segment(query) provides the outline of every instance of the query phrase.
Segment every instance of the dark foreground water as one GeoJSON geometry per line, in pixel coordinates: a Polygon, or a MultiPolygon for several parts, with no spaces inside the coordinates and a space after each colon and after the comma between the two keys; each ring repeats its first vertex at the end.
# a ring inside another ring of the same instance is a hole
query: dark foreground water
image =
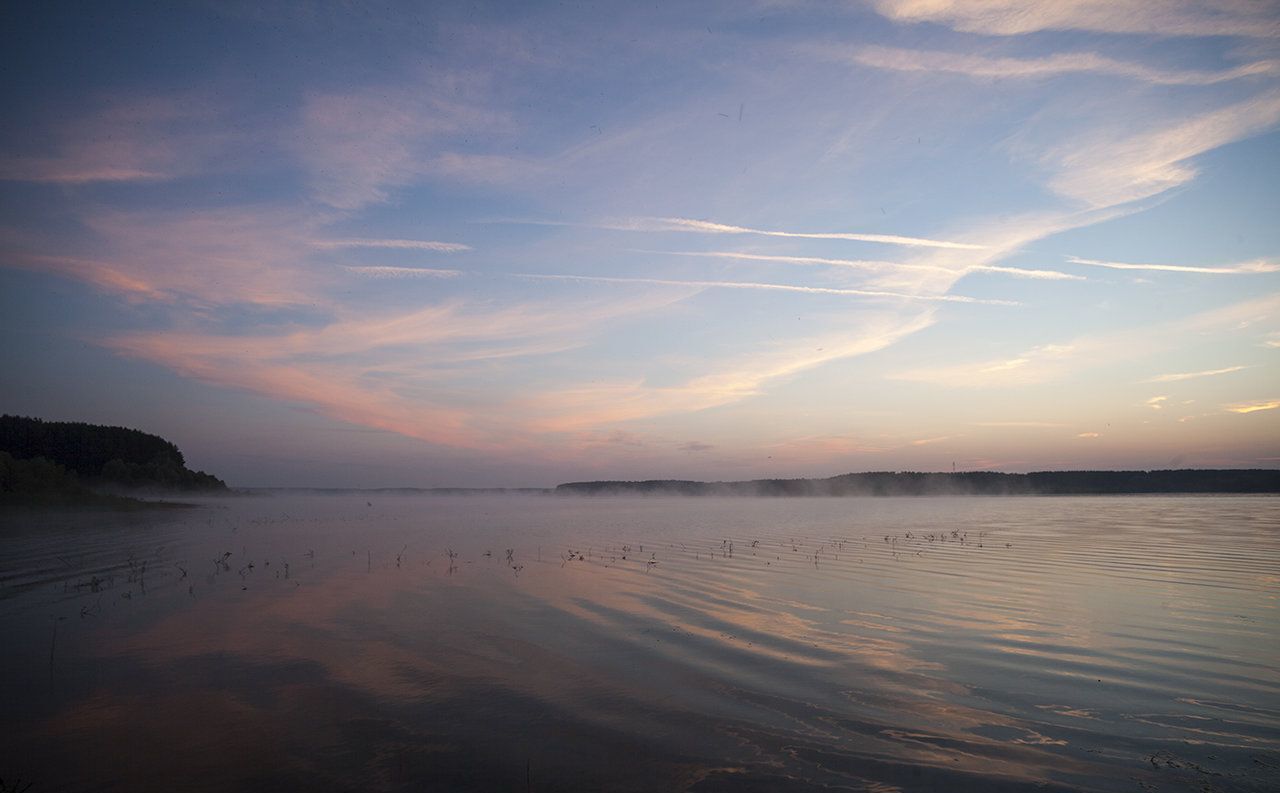
{"type": "Polygon", "coordinates": [[[1149,497],[676,500],[631,498],[336,496],[294,494],[217,500],[197,509],[140,515],[6,517],[0,542],[0,791],[32,782],[31,793],[61,790],[762,790],[1280,790],[1280,499],[1265,497],[1149,497]]]}

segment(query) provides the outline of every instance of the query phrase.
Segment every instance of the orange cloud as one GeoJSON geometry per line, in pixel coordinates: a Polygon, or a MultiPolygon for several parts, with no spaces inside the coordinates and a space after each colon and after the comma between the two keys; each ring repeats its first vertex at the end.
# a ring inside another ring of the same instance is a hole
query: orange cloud
{"type": "Polygon", "coordinates": [[[1225,409],[1230,412],[1239,414],[1243,414],[1280,408],[1280,400],[1266,400],[1226,405],[1225,409]]]}

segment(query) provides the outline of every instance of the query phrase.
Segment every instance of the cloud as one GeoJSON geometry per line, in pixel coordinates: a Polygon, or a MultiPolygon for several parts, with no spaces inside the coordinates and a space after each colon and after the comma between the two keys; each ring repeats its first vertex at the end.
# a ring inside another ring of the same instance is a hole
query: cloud
{"type": "Polygon", "coordinates": [[[840,267],[876,271],[897,269],[916,270],[925,270],[955,274],[953,269],[932,265],[918,265],[881,260],[842,259],[806,256],[767,255],[727,251],[653,251],[645,250],[640,252],[664,255],[715,258],[807,265],[840,267]]]}
{"type": "Polygon", "coordinates": [[[520,412],[485,403],[457,385],[468,364],[484,365],[496,359],[559,352],[578,345],[583,331],[625,317],[670,306],[670,296],[637,293],[623,300],[522,305],[500,308],[457,301],[394,315],[345,316],[315,327],[292,327],[254,334],[165,331],[120,334],[93,341],[120,354],[157,363],[190,378],[295,402],[338,419],[452,447],[509,451],[529,445],[531,437],[520,412]]]}
{"type": "Polygon", "coordinates": [[[1077,434],[1076,438],[1087,439],[1093,439],[1101,437],[1100,433],[1094,432],[1085,432],[1077,434]]]}
{"type": "Polygon", "coordinates": [[[652,386],[639,379],[587,383],[534,396],[521,402],[520,410],[537,417],[532,425],[542,432],[559,432],[669,414],[694,412],[736,403],[760,393],[768,384],[789,378],[829,362],[864,355],[884,349],[935,323],[934,309],[929,308],[907,317],[895,312],[861,315],[856,325],[838,332],[820,344],[811,339],[754,352],[723,362],[719,369],[674,386],[652,386]]]}
{"type": "Polygon", "coordinates": [[[1019,304],[1013,301],[975,298],[956,295],[916,295],[886,291],[804,286],[749,282],[678,280],[636,277],[616,277],[551,274],[518,274],[517,277],[532,280],[574,281],[587,283],[642,284],[700,288],[716,288],[775,291],[809,294],[880,298],[932,302],[948,302],[1010,306],[1019,304]]]}
{"type": "Polygon", "coordinates": [[[77,185],[104,182],[140,182],[165,180],[198,172],[214,160],[232,154],[245,143],[245,136],[218,127],[217,120],[228,109],[210,94],[193,92],[183,95],[104,95],[88,102],[89,108],[84,114],[31,139],[42,142],[43,152],[11,152],[0,159],[0,180],[38,182],[66,185],[77,185]]]}
{"type": "Polygon", "coordinates": [[[525,181],[544,176],[553,169],[544,162],[529,158],[492,154],[467,154],[456,152],[445,152],[428,160],[424,169],[427,173],[463,182],[486,185],[493,185],[525,181]]]}
{"type": "Polygon", "coordinates": [[[921,446],[928,445],[953,439],[959,437],[964,437],[961,435],[946,435],[948,436],[943,436],[920,439],[909,441],[910,445],[915,446],[921,446]]]}
{"type": "Polygon", "coordinates": [[[1054,192],[1093,207],[1108,207],[1148,198],[1190,181],[1198,172],[1188,161],[1193,157],[1264,131],[1280,123],[1280,92],[1273,91],[1228,106],[1135,135],[1124,135],[1117,129],[1099,129],[1086,139],[1076,135],[1068,142],[1041,155],[1041,162],[1055,172],[1048,184],[1054,192]]]}
{"type": "Polygon", "coordinates": [[[406,250],[422,250],[438,252],[455,252],[472,250],[470,246],[458,243],[423,240],[399,239],[322,239],[312,241],[311,245],[316,248],[325,249],[358,248],[380,248],[406,250]]]}
{"type": "Polygon", "coordinates": [[[1070,74],[1093,73],[1123,77],[1160,85],[1211,85],[1252,76],[1276,74],[1280,70],[1280,61],[1272,60],[1255,61],[1222,71],[1166,70],[1114,59],[1092,52],[1058,53],[1038,58],[994,57],[964,53],[918,50],[879,46],[868,46],[849,52],[833,49],[821,50],[829,57],[880,69],[915,72],[940,72],[995,79],[1052,77],[1070,74]]]}
{"type": "Polygon", "coordinates": [[[22,181],[72,185],[99,182],[130,182],[168,179],[171,175],[162,169],[151,170],[108,164],[97,164],[94,160],[110,158],[81,153],[65,158],[18,157],[0,163],[0,181],[22,181]]]}
{"type": "Polygon", "coordinates": [[[976,244],[897,235],[847,232],[798,232],[760,229],[724,224],[705,220],[657,217],[653,218],[636,218],[629,222],[625,228],[640,231],[683,231],[708,234],[744,234],[789,238],[857,241],[916,247],[925,247],[970,250],[979,250],[985,247],[976,244]]]}
{"type": "Polygon", "coordinates": [[[962,265],[958,267],[877,260],[861,260],[805,256],[770,255],[722,251],[697,252],[679,251],[644,251],[665,255],[735,259],[776,263],[837,267],[876,271],[927,271],[946,274],[958,278],[969,272],[993,272],[1022,278],[1052,280],[1086,280],[1080,276],[1049,270],[1038,270],[982,264],[962,265]]]}
{"type": "MultiPolygon", "coordinates": [[[[469,133],[491,137],[508,133],[513,124],[507,114],[487,107],[484,78],[443,74],[415,81],[407,86],[376,86],[344,92],[313,92],[305,97],[292,148],[307,172],[313,196],[328,207],[354,209],[387,201],[393,189],[406,186],[434,173],[455,176],[466,173],[467,156],[449,150],[469,133]]],[[[492,163],[485,162],[485,172],[492,172],[492,163]]]]}
{"type": "Polygon", "coordinates": [[[1280,38],[1280,24],[1270,3],[1245,0],[1221,0],[1208,4],[1194,0],[1164,0],[1154,3],[1143,0],[871,0],[873,7],[882,15],[895,21],[912,23],[929,22],[944,24],[960,31],[993,35],[1016,35],[1045,30],[1081,30],[1105,33],[1146,34],[1165,36],[1232,36],[1262,38],[1280,38]]]}
{"type": "Polygon", "coordinates": [[[461,271],[442,268],[316,264],[321,251],[382,249],[450,253],[471,249],[459,243],[406,239],[334,239],[325,233],[326,226],[344,218],[337,212],[245,204],[232,208],[168,210],[90,210],[79,219],[92,235],[89,244],[93,255],[60,255],[25,253],[23,249],[56,251],[65,243],[59,240],[24,238],[15,234],[5,234],[6,264],[76,278],[129,299],[206,306],[223,306],[238,303],[271,306],[301,305],[330,307],[338,301],[333,292],[342,272],[371,277],[453,277],[461,271]]]}
{"type": "Polygon", "coordinates": [[[1160,395],[1147,399],[1144,403],[1146,406],[1154,410],[1160,410],[1165,406],[1162,404],[1168,400],[1167,396],[1160,395]]]}
{"type": "Polygon", "coordinates": [[[1158,375],[1143,381],[1145,383],[1156,383],[1175,382],[1230,373],[1239,371],[1250,368],[1249,366],[1240,365],[1225,368],[1195,372],[1158,375]]]}
{"type": "Polygon", "coordinates": [[[714,445],[696,441],[690,441],[679,446],[678,450],[690,453],[698,453],[708,451],[714,449],[714,445]]]}
{"type": "Polygon", "coordinates": [[[994,428],[1059,428],[1067,425],[1056,422],[1020,421],[997,421],[995,422],[976,422],[975,426],[989,427],[994,428]]]}
{"type": "Polygon", "coordinates": [[[221,335],[212,333],[167,331],[163,333],[124,334],[107,342],[141,351],[188,350],[192,356],[214,357],[252,361],[267,361],[324,356],[328,358],[369,356],[369,366],[376,366],[378,354],[396,348],[407,350],[412,359],[428,346],[446,347],[462,343],[523,343],[532,339],[573,335],[579,324],[590,325],[669,306],[673,299],[655,294],[633,294],[622,300],[600,301],[563,301],[494,307],[455,300],[395,314],[376,313],[338,316],[324,325],[252,334],[221,335]]]}
{"type": "Polygon", "coordinates": [[[989,272],[1010,275],[1014,277],[1037,280],[1086,280],[1084,277],[1053,270],[1043,270],[991,265],[974,265],[966,269],[967,272],[989,272]]]}
{"type": "Polygon", "coordinates": [[[165,303],[183,302],[204,307],[239,303],[278,306],[322,303],[328,277],[309,269],[305,260],[309,240],[326,218],[280,208],[245,206],[230,209],[158,211],[93,211],[79,219],[91,233],[92,256],[36,255],[22,253],[19,246],[58,250],[62,243],[40,240],[13,243],[7,264],[73,277],[134,300],[142,299],[165,303]]]}
{"type": "Polygon", "coordinates": [[[1037,346],[1010,358],[920,368],[886,375],[890,379],[899,379],[958,388],[980,388],[1022,386],[1055,380],[1081,369],[1143,358],[1161,350],[1178,347],[1185,336],[1243,332],[1261,323],[1274,322],[1280,315],[1280,294],[1272,294],[1156,324],[1105,333],[1078,336],[1065,343],[1037,346]]]}
{"type": "Polygon", "coordinates": [[[1232,404],[1224,406],[1224,409],[1232,413],[1243,414],[1280,408],[1280,400],[1264,400],[1232,404]]]}
{"type": "Polygon", "coordinates": [[[343,266],[344,270],[355,274],[378,278],[413,278],[418,277],[441,278],[451,278],[463,275],[461,270],[410,267],[394,266],[343,266]]]}
{"type": "Polygon", "coordinates": [[[759,229],[725,224],[703,220],[663,217],[638,217],[612,222],[581,223],[562,221],[507,218],[490,220],[487,222],[529,225],[576,227],[620,231],[647,232],[683,232],[709,234],[750,235],[805,239],[857,241],[913,247],[964,250],[981,250],[984,246],[972,243],[931,239],[907,236],[852,232],[797,232],[759,229]]]}
{"type": "Polygon", "coordinates": [[[1106,207],[1079,211],[1054,211],[1001,216],[973,221],[966,237],[985,246],[982,251],[970,251],[939,249],[920,249],[899,268],[881,270],[867,285],[894,291],[942,294],[950,290],[958,279],[969,272],[1004,268],[996,263],[1021,250],[1031,243],[1057,233],[1113,219],[1134,212],[1132,207],[1106,207]]]}
{"type": "Polygon", "coordinates": [[[1066,259],[1072,263],[1121,270],[1142,270],[1205,274],[1219,274],[1226,275],[1267,273],[1280,271],[1280,263],[1260,259],[1233,265],[1218,267],[1173,265],[1148,263],[1129,263],[1086,259],[1069,255],[1066,259]]]}
{"type": "Polygon", "coordinates": [[[1083,352],[1078,345],[1043,345],[1028,350],[1013,358],[991,360],[973,363],[910,370],[886,375],[891,379],[930,383],[952,387],[977,388],[1006,387],[1034,384],[1059,377],[1066,363],[1083,352]]]}
{"type": "Polygon", "coordinates": [[[148,280],[129,274],[122,268],[103,261],[74,257],[37,255],[14,253],[4,258],[7,266],[55,274],[83,281],[107,292],[115,293],[130,301],[142,301],[146,300],[165,302],[172,300],[174,296],[165,290],[152,285],[148,280]]]}
{"type": "Polygon", "coordinates": [[[1280,316],[1280,293],[1272,293],[1256,298],[1239,302],[1193,315],[1183,324],[1187,330],[1210,331],[1226,329],[1241,330],[1265,323],[1275,323],[1280,316]]]}

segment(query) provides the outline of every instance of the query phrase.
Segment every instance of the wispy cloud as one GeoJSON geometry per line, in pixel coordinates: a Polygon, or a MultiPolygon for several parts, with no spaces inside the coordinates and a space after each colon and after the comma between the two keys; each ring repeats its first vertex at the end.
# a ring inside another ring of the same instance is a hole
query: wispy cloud
{"type": "MultiPolygon", "coordinates": [[[[308,271],[305,260],[309,239],[325,218],[279,208],[246,206],[236,208],[196,211],[93,211],[78,219],[92,234],[92,256],[24,255],[19,251],[29,243],[18,243],[9,263],[77,278],[108,291],[163,303],[182,302],[206,307],[234,303],[250,303],[275,306],[322,303],[327,276],[308,271]]],[[[61,241],[35,241],[47,250],[58,251],[61,241]]]]}
{"type": "Polygon", "coordinates": [[[355,274],[378,278],[451,278],[463,275],[461,270],[395,266],[343,266],[344,270],[355,274]]]}
{"type": "Polygon", "coordinates": [[[1066,259],[1072,263],[1121,270],[1138,270],[1227,275],[1271,273],[1280,271],[1280,263],[1261,259],[1237,264],[1217,267],[1207,266],[1192,266],[1149,263],[1130,263],[1087,259],[1069,255],[1066,259]]]}
{"type": "Polygon", "coordinates": [[[1144,403],[1145,406],[1154,410],[1161,410],[1165,407],[1163,403],[1167,401],[1169,397],[1162,395],[1161,395],[1148,398],[1144,403]]]}
{"type": "Polygon", "coordinates": [[[152,284],[149,280],[129,274],[125,268],[103,261],[76,257],[35,255],[16,253],[5,257],[8,266],[55,274],[85,282],[106,292],[114,293],[130,301],[145,301],[168,302],[175,296],[162,288],[152,284]]]}
{"type": "Polygon", "coordinates": [[[330,288],[341,271],[371,277],[447,277],[459,275],[459,270],[421,267],[364,265],[316,268],[315,259],[319,251],[381,249],[449,254],[471,249],[460,243],[405,239],[334,239],[323,234],[325,227],[341,216],[334,212],[313,212],[247,204],[236,208],[175,211],[164,210],[90,211],[79,219],[93,234],[93,256],[23,255],[22,248],[59,249],[61,241],[0,239],[8,250],[10,265],[70,276],[134,300],[214,306],[235,303],[270,305],[330,305],[336,302],[330,288]]]}
{"type": "Polygon", "coordinates": [[[1223,0],[1210,4],[1187,0],[1166,0],[1156,3],[1139,0],[948,0],[872,0],[873,6],[882,15],[899,22],[933,22],[947,25],[961,31],[994,35],[1016,35],[1045,30],[1080,30],[1107,33],[1151,34],[1169,36],[1231,36],[1273,38],[1280,36],[1280,25],[1270,4],[1235,0],[1223,0]]]}
{"type": "MultiPolygon", "coordinates": [[[[1130,276],[1276,274],[1280,260],[1189,259],[1190,266],[1115,262],[1109,258],[1160,259],[1152,251],[1076,248],[1096,258],[1038,260],[1027,253],[1036,240],[1144,209],[1142,202],[1226,162],[1197,156],[1280,123],[1274,47],[1275,3],[1101,0],[868,0],[888,18],[844,41],[919,43],[925,50],[852,44],[827,52],[860,68],[802,58],[733,58],[742,42],[679,14],[608,29],[592,17],[534,14],[480,46],[460,48],[454,35],[433,51],[429,73],[410,50],[381,52],[392,68],[352,73],[340,64],[366,61],[368,41],[336,55],[330,70],[240,91],[209,87],[234,107],[179,100],[85,102],[89,84],[15,108],[22,152],[0,154],[0,177],[46,184],[5,184],[20,211],[4,221],[40,244],[0,245],[2,263],[74,277],[131,302],[106,318],[147,333],[102,333],[104,346],[206,382],[250,391],[319,413],[437,443],[470,448],[568,450],[583,432],[610,439],[611,447],[695,466],[710,445],[733,465],[790,434],[821,433],[834,456],[889,450],[924,460],[957,432],[999,441],[1001,456],[1038,457],[1015,436],[1068,443],[1109,408],[1131,406],[1117,421],[1178,417],[1175,398],[1159,414],[1142,406],[1147,385],[1235,371],[1183,371],[1238,360],[1265,368],[1240,349],[1275,340],[1277,300],[1115,332],[1134,290],[1107,290],[1130,276]],[[476,235],[453,223],[509,212],[590,222],[476,235]],[[816,104],[807,89],[838,73],[856,81],[856,89],[816,104]],[[624,101],[636,79],[679,73],[642,102],[624,101]],[[1026,42],[990,38],[1044,30],[1103,30],[1141,36],[1038,35],[1026,42]],[[1211,32],[1255,40],[1160,42],[1146,36],[1211,32]],[[942,304],[1013,305],[1036,302],[1027,311],[944,310],[942,304]],[[1052,388],[1019,389],[1061,377],[1081,397],[1063,402],[1052,388]],[[82,124],[47,123],[67,107],[89,108],[82,124]],[[1153,372],[1149,352],[1183,348],[1175,362],[1153,372]],[[639,256],[622,246],[662,248],[687,260],[639,256]],[[1057,420],[966,423],[979,417],[1057,420]],[[537,50],[538,61],[514,58],[508,50],[537,50]],[[943,320],[926,339],[902,340],[943,320]],[[935,382],[937,390],[884,380],[935,382]]],[[[807,52],[815,40],[834,41],[843,27],[805,3],[771,11],[783,24],[751,34],[762,52],[807,52]]],[[[191,75],[244,74],[278,61],[279,53],[232,50],[246,62],[209,61],[191,75]]],[[[140,94],[176,84],[141,75],[120,85],[140,94]]],[[[100,322],[55,315],[65,305],[46,298],[46,325],[100,322]]],[[[21,276],[12,281],[46,289],[47,279],[21,276]]],[[[1218,285],[1268,287],[1267,277],[1218,285]]],[[[1186,297],[1215,306],[1225,292],[1186,297]]],[[[460,36],[486,36],[484,19],[460,36]]]]}
{"type": "Polygon", "coordinates": [[[33,157],[14,158],[0,163],[0,181],[23,181],[73,185],[100,182],[127,182],[161,180],[170,178],[170,174],[162,169],[145,170],[140,168],[107,164],[97,164],[91,160],[98,159],[88,154],[88,162],[81,162],[74,159],[37,158],[33,157]]]}
{"type": "Polygon", "coordinates": [[[830,362],[869,354],[884,349],[913,334],[933,325],[936,320],[933,308],[926,308],[906,318],[895,312],[864,316],[856,326],[843,331],[835,338],[818,345],[811,339],[756,352],[723,362],[717,370],[674,386],[652,386],[639,379],[588,383],[531,397],[521,403],[521,409],[536,417],[532,426],[543,432],[562,432],[669,414],[694,412],[736,403],[759,394],[771,383],[789,378],[830,362]]]}
{"type": "Polygon", "coordinates": [[[698,252],[680,251],[646,251],[655,254],[732,259],[778,263],[838,267],[875,271],[903,270],[942,273],[958,277],[970,272],[993,272],[1021,278],[1048,280],[1086,280],[1081,276],[1050,270],[1039,270],[984,264],[961,265],[957,267],[876,260],[864,260],[803,256],[770,255],[723,251],[698,252]]]}
{"type": "MultiPolygon", "coordinates": [[[[309,93],[304,102],[293,149],[308,174],[313,196],[325,205],[341,209],[355,209],[389,200],[392,191],[438,173],[453,176],[467,175],[470,159],[480,155],[460,155],[450,147],[465,135],[494,137],[513,127],[508,113],[488,107],[484,76],[477,74],[465,76],[443,72],[418,79],[407,85],[383,85],[357,90],[309,93]]],[[[492,162],[484,161],[481,167],[491,176],[492,162]]]]}
{"type": "MultiPolygon", "coordinates": [[[[1049,187],[1061,195],[1078,200],[1092,207],[1110,207],[1150,197],[1186,183],[1196,177],[1197,169],[1188,162],[1193,157],[1272,128],[1280,121],[1280,92],[1273,91],[1173,123],[1168,123],[1138,134],[1124,135],[1121,129],[1098,129],[1086,138],[1074,137],[1068,142],[1047,151],[1039,159],[1056,173],[1049,179],[1049,187]]],[[[1130,119],[1124,121],[1123,128],[1131,128],[1134,122],[1130,119]]]]}
{"type": "Polygon", "coordinates": [[[1233,413],[1244,414],[1275,409],[1280,408],[1280,400],[1263,400],[1248,402],[1231,404],[1224,406],[1225,410],[1233,413]]]}
{"type": "Polygon", "coordinates": [[[913,446],[920,446],[929,445],[949,440],[960,437],[964,435],[945,435],[947,436],[942,436],[919,439],[910,441],[909,444],[913,446]]]}
{"type": "Polygon", "coordinates": [[[517,277],[532,280],[572,281],[589,283],[640,284],[701,288],[715,288],[774,291],[808,294],[879,298],[929,302],[946,302],[1008,306],[1019,304],[1014,301],[976,298],[957,295],[917,295],[886,291],[804,286],[750,282],[682,280],[634,277],[616,277],[551,274],[518,274],[517,277]]]}
{"type": "Polygon", "coordinates": [[[670,306],[670,296],[637,293],[622,300],[518,305],[501,308],[458,301],[392,315],[345,316],[316,327],[291,327],[255,335],[165,331],[120,334],[93,341],[121,354],[158,363],[197,380],[295,402],[334,418],[448,446],[476,449],[516,449],[529,444],[531,435],[519,411],[488,412],[480,400],[458,396],[458,377],[468,363],[483,366],[499,358],[547,354],[577,347],[583,332],[614,320],[670,306]]]}
{"type": "Polygon", "coordinates": [[[1249,366],[1241,365],[1218,369],[1201,371],[1197,372],[1164,374],[1155,376],[1141,382],[1147,383],[1158,383],[1175,382],[1236,372],[1250,368],[1249,366]]]}
{"type": "Polygon", "coordinates": [[[1225,329],[1241,330],[1268,323],[1273,324],[1280,320],[1280,292],[1275,292],[1196,314],[1183,324],[1188,330],[1213,331],[1225,329]]]}
{"type": "Polygon", "coordinates": [[[494,219],[488,222],[543,226],[578,227],[620,231],[647,232],[682,232],[727,235],[755,235],[786,238],[855,241],[914,247],[965,250],[982,250],[985,246],[972,243],[908,236],[855,232],[802,232],[760,229],[726,224],[703,220],[666,217],[636,217],[623,220],[586,223],[563,221],[510,218],[494,219]]]}
{"type": "Polygon", "coordinates": [[[992,79],[1049,77],[1086,73],[1113,75],[1160,85],[1211,85],[1252,76],[1277,74],[1280,70],[1280,61],[1272,60],[1255,61],[1222,71],[1165,70],[1138,63],[1117,60],[1092,52],[1057,53],[1037,58],[993,57],[964,53],[907,49],[881,46],[867,46],[850,52],[836,49],[825,49],[821,51],[826,56],[880,69],[914,72],[943,72],[992,79]]]}
{"type": "Polygon", "coordinates": [[[313,241],[310,244],[315,248],[326,249],[359,248],[378,248],[408,250],[421,250],[439,252],[455,252],[471,250],[471,246],[459,243],[424,240],[400,239],[322,239],[313,241]]]}
{"type": "Polygon", "coordinates": [[[976,244],[908,236],[852,232],[802,232],[759,229],[696,219],[658,217],[654,218],[636,218],[630,224],[631,228],[640,231],[683,231],[708,234],[743,234],[790,238],[855,241],[907,246],[970,250],[981,250],[984,246],[976,244]]]}
{"type": "Polygon", "coordinates": [[[1248,331],[1261,323],[1274,322],[1280,314],[1280,294],[1271,294],[1156,324],[1105,333],[1078,336],[1065,343],[1038,346],[1009,358],[919,368],[886,375],[891,379],[899,379],[959,388],[982,388],[1030,385],[1054,380],[1082,369],[1137,359],[1178,345],[1188,333],[1202,338],[1207,335],[1236,334],[1248,331]]]}
{"type": "Polygon", "coordinates": [[[973,363],[914,369],[887,375],[891,379],[924,382],[953,387],[976,388],[1005,387],[1038,383],[1058,377],[1066,362],[1081,353],[1076,345],[1044,345],[1027,350],[1012,358],[990,360],[973,363]]]}
{"type": "Polygon", "coordinates": [[[1087,280],[1083,277],[1054,270],[1031,269],[994,265],[974,265],[966,268],[966,272],[986,272],[1004,274],[1019,278],[1039,280],[1087,280]]]}
{"type": "Polygon", "coordinates": [[[100,182],[145,182],[165,180],[198,172],[216,158],[224,157],[244,143],[245,135],[217,128],[216,118],[227,109],[210,93],[189,93],[185,95],[105,95],[88,102],[89,110],[49,132],[40,153],[10,152],[0,158],[0,180],[39,182],[66,185],[90,184],[100,182]]]}

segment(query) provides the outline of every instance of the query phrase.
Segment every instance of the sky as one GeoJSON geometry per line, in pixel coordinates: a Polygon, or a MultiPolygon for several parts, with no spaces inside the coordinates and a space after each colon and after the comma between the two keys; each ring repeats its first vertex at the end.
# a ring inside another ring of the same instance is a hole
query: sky
{"type": "Polygon", "coordinates": [[[0,412],[137,427],[177,442],[191,464],[239,486],[542,486],[582,479],[801,477],[879,470],[1280,467],[1280,3],[1098,0],[854,0],[849,2],[523,3],[13,3],[0,10],[0,412]]]}

